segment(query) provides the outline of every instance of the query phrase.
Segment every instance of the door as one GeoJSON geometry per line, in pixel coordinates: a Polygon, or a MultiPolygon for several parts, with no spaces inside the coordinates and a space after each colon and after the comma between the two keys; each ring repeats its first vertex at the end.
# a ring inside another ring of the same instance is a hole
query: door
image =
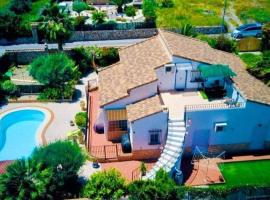
{"type": "Polygon", "coordinates": [[[178,66],[176,69],[175,84],[175,89],[178,90],[184,90],[186,85],[186,70],[181,70],[178,66]]]}
{"type": "Polygon", "coordinates": [[[264,125],[258,125],[260,126],[256,126],[253,130],[252,137],[250,139],[250,149],[258,150],[259,149],[263,149],[264,147],[264,142],[267,134],[268,128],[268,126],[264,125]]]}

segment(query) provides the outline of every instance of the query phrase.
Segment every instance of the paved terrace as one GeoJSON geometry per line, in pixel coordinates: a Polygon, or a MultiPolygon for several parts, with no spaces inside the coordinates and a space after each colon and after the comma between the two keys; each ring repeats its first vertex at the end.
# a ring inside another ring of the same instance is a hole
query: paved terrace
{"type": "Polygon", "coordinates": [[[213,100],[209,101],[208,99],[203,99],[199,91],[172,91],[170,92],[163,92],[161,93],[161,97],[165,106],[169,109],[169,118],[172,119],[182,119],[183,121],[184,117],[185,109],[204,109],[206,108],[211,109],[219,107],[227,107],[227,103],[226,105],[224,99],[213,100]]]}

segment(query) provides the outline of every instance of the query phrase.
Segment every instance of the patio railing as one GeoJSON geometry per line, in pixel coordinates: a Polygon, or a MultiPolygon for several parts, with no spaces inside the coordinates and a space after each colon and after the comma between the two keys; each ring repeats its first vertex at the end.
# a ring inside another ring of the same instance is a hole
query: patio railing
{"type": "Polygon", "coordinates": [[[241,108],[245,107],[245,103],[241,102],[237,102],[239,103],[231,104],[222,103],[210,104],[212,103],[207,104],[203,104],[187,105],[185,107],[185,111],[192,111],[207,110],[224,109],[230,109],[241,108]]]}

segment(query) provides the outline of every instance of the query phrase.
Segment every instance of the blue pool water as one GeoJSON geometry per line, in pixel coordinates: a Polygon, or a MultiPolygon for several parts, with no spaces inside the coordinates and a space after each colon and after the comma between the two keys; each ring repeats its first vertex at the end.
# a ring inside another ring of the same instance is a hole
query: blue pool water
{"type": "Polygon", "coordinates": [[[45,118],[45,114],[41,111],[37,110],[26,109],[24,110],[20,110],[12,112],[7,114],[2,118],[0,120],[0,161],[5,160],[12,160],[24,157],[28,157],[31,153],[36,145],[37,145],[36,140],[36,134],[38,129],[45,118]]]}

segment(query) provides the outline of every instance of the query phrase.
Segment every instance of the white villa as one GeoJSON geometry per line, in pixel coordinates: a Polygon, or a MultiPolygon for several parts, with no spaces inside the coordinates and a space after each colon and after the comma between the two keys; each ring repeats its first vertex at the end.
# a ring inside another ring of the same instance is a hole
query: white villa
{"type": "Polygon", "coordinates": [[[132,158],[137,159],[159,158],[152,170],[147,175],[148,179],[153,177],[158,169],[163,168],[169,172],[180,170],[181,159],[183,155],[191,155],[197,145],[203,153],[209,153],[225,151],[231,153],[236,153],[257,150],[270,149],[270,88],[247,73],[243,62],[235,55],[211,48],[208,44],[199,40],[187,37],[170,32],[159,30],[158,35],[139,43],[120,50],[120,61],[113,65],[99,72],[98,81],[99,100],[100,108],[98,122],[104,125],[104,130],[107,140],[114,141],[119,141],[122,135],[128,133],[132,151],[132,158]]]}

